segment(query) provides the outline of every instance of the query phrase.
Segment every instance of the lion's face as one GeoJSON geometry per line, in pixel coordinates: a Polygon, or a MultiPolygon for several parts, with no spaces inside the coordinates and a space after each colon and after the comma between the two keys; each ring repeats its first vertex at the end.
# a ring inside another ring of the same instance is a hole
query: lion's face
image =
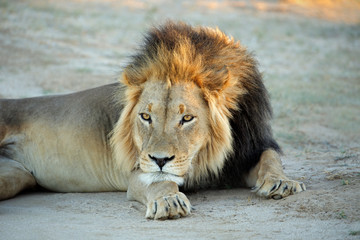
{"type": "Polygon", "coordinates": [[[199,151],[205,146],[209,136],[208,108],[202,96],[201,90],[194,83],[183,83],[170,86],[166,82],[158,81],[149,81],[144,84],[144,88],[135,109],[136,117],[134,126],[134,141],[139,153],[138,163],[143,173],[143,180],[148,183],[166,180],[171,180],[181,184],[185,175],[191,170],[192,165],[192,161],[199,151]]]}
{"type": "Polygon", "coordinates": [[[185,187],[194,186],[209,177],[217,177],[224,166],[225,159],[234,152],[233,145],[233,136],[230,122],[234,112],[242,111],[241,108],[252,108],[252,104],[242,106],[238,103],[251,91],[258,95],[257,85],[253,82],[254,76],[258,76],[254,61],[239,44],[218,30],[206,28],[194,28],[184,25],[167,24],[164,28],[154,29],[147,36],[143,45],[122,74],[120,80],[122,86],[119,90],[120,102],[123,108],[120,118],[116,124],[111,137],[111,143],[114,156],[121,171],[129,172],[140,169],[146,183],[169,180],[179,183],[183,182],[185,187]]]}

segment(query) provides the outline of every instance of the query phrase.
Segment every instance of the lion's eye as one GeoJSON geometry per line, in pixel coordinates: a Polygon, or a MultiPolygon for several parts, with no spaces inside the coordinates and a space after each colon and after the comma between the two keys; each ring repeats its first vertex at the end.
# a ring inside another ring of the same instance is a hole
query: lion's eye
{"type": "Polygon", "coordinates": [[[151,118],[149,114],[145,113],[140,113],[141,118],[146,121],[151,122],[151,118]]]}
{"type": "Polygon", "coordinates": [[[194,116],[190,115],[185,115],[182,119],[182,123],[187,122],[189,122],[193,120],[194,118],[194,116]]]}

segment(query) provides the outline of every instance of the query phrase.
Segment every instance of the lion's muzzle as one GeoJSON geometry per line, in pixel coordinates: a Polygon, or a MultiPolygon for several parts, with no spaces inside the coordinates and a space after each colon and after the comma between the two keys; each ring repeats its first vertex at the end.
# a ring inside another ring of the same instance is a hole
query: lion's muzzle
{"type": "Polygon", "coordinates": [[[151,160],[153,160],[159,167],[161,172],[162,170],[162,169],[166,163],[174,159],[175,157],[175,155],[173,155],[170,157],[159,157],[155,155],[150,155],[150,154],[148,155],[151,160]]]}

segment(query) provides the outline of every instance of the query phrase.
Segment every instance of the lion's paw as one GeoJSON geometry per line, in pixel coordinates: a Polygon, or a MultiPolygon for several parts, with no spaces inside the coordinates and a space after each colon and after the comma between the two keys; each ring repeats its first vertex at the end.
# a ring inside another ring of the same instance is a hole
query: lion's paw
{"type": "Polygon", "coordinates": [[[268,178],[261,182],[257,182],[256,186],[252,188],[252,192],[256,192],[257,195],[270,198],[276,199],[280,199],[296,193],[301,192],[306,190],[305,184],[304,183],[292,180],[287,180],[268,178]]]}
{"type": "Polygon", "coordinates": [[[191,206],[190,202],[186,196],[180,192],[176,192],[178,193],[171,194],[157,199],[148,203],[147,206],[146,218],[158,220],[161,219],[174,219],[186,216],[191,213],[191,206]]]}

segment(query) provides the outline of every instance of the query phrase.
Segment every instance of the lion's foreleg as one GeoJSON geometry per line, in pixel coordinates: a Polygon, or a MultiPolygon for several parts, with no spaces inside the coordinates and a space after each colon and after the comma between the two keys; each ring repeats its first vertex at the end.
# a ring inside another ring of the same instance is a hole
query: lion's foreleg
{"type": "Polygon", "coordinates": [[[8,199],[13,197],[21,191],[25,189],[30,188],[36,185],[35,179],[30,172],[25,169],[21,164],[13,160],[6,158],[0,157],[0,200],[8,199]]]}
{"type": "Polygon", "coordinates": [[[251,187],[254,192],[261,196],[274,198],[275,199],[279,199],[287,196],[294,193],[299,192],[306,190],[305,186],[303,183],[291,180],[288,179],[284,173],[279,154],[275,150],[269,149],[262,153],[259,162],[249,173],[246,180],[248,186],[251,187]]]}
{"type": "Polygon", "coordinates": [[[157,219],[177,218],[189,215],[191,211],[191,205],[185,194],[181,193],[176,183],[171,181],[166,181],[158,182],[147,185],[140,180],[139,176],[141,173],[140,171],[136,171],[132,173],[130,179],[127,194],[128,199],[138,201],[142,203],[147,206],[146,218],[157,219]]]}

